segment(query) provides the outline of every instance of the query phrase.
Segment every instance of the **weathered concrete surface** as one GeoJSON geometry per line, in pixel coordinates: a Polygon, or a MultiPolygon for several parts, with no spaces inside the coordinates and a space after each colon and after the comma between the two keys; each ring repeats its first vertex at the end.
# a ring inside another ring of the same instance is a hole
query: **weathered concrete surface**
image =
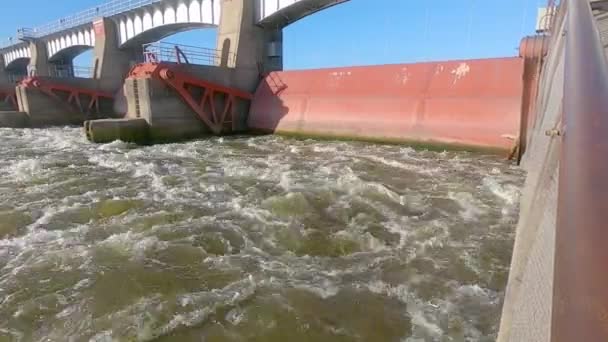
{"type": "Polygon", "coordinates": [[[115,92],[121,88],[129,70],[137,61],[143,58],[142,50],[141,46],[129,49],[119,49],[119,39],[118,30],[114,21],[107,18],[102,18],[93,23],[95,35],[94,58],[93,64],[94,72],[94,79],[99,80],[99,86],[101,90],[115,92]]]}
{"type": "MultiPolygon", "coordinates": [[[[51,97],[38,88],[20,85],[16,87],[17,100],[20,111],[28,114],[30,127],[39,127],[63,125],[80,125],[92,115],[101,115],[101,117],[113,117],[113,100],[109,99],[100,99],[100,113],[96,114],[90,113],[83,113],[66,102],[51,97]]],[[[81,89],[99,89],[99,80],[80,78],[59,78],[41,77],[38,79],[42,82],[48,81],[56,84],[60,84],[81,89]]],[[[65,94],[59,94],[60,98],[68,96],[65,94]]]]}
{"type": "Polygon", "coordinates": [[[149,140],[149,125],[145,119],[136,119],[126,118],[124,119],[103,119],[86,121],[84,125],[85,134],[90,141],[97,143],[107,143],[118,139],[125,142],[144,143],[149,140]]]}
{"type": "Polygon", "coordinates": [[[30,126],[29,117],[27,113],[14,111],[8,111],[0,110],[0,127],[9,128],[25,128],[30,126]]]}
{"type": "Polygon", "coordinates": [[[499,342],[541,342],[550,340],[553,281],[557,196],[560,138],[547,136],[546,132],[558,127],[561,120],[561,105],[564,88],[564,39],[561,35],[565,28],[564,21],[560,21],[558,33],[554,37],[542,71],[537,110],[528,130],[528,149],[523,158],[522,163],[528,174],[522,197],[519,223],[517,229],[515,243],[498,339],[499,342]]]}
{"type": "Polygon", "coordinates": [[[43,41],[35,39],[29,42],[29,46],[31,55],[30,61],[28,67],[28,76],[51,76],[51,64],[49,61],[46,45],[43,41]]]}
{"type": "MultiPolygon", "coordinates": [[[[128,79],[125,86],[129,108],[127,117],[134,118],[145,118],[150,125],[149,136],[151,141],[171,141],[189,139],[210,134],[209,130],[193,110],[187,105],[176,91],[160,79],[150,78],[142,79],[128,79]],[[138,96],[139,102],[134,101],[138,96]],[[134,89],[137,82],[137,91],[134,89]]],[[[213,83],[227,87],[231,87],[233,81],[238,75],[237,69],[209,66],[181,65],[180,69],[192,76],[213,83]]],[[[235,111],[237,116],[235,120],[235,131],[246,131],[246,120],[249,103],[245,101],[238,101],[235,111]]],[[[218,109],[223,107],[217,104],[218,109]]]]}
{"type": "MultiPolygon", "coordinates": [[[[15,91],[15,85],[9,82],[0,82],[0,111],[13,111],[17,109],[13,101],[11,98],[15,91]]],[[[2,63],[1,59],[0,63],[2,63]]]]}
{"type": "Polygon", "coordinates": [[[0,101],[0,111],[12,111],[16,109],[17,108],[13,108],[12,104],[8,102],[2,101],[0,101]]]}
{"type": "Polygon", "coordinates": [[[523,60],[519,58],[470,60],[356,67],[279,72],[272,73],[264,79],[256,92],[249,117],[249,127],[254,130],[265,132],[402,142],[412,144],[436,145],[450,148],[484,149],[508,152],[515,146],[519,130],[523,87],[523,60]]]}
{"type": "Polygon", "coordinates": [[[239,69],[239,73],[234,75],[230,86],[242,89],[246,89],[253,92],[260,81],[260,76],[266,73],[283,69],[283,51],[282,47],[283,39],[282,28],[266,28],[256,25],[256,1],[244,0],[234,0],[230,1],[222,1],[221,18],[218,30],[217,49],[223,51],[220,66],[239,69]]]}
{"type": "Polygon", "coordinates": [[[5,62],[3,54],[0,54],[0,84],[6,84],[10,83],[8,70],[6,70],[5,62]]]}
{"type": "MultiPolygon", "coordinates": [[[[127,112],[124,119],[144,119],[148,124],[144,132],[135,135],[143,140],[138,140],[139,143],[148,143],[186,140],[211,134],[211,131],[198,116],[196,112],[188,105],[177,91],[163,80],[157,76],[154,71],[146,76],[130,77],[125,81],[124,92],[126,99],[127,112]]],[[[194,80],[199,79],[220,86],[236,89],[248,93],[247,89],[232,86],[235,79],[239,77],[239,69],[213,66],[193,65],[178,65],[174,63],[163,63],[159,68],[169,67],[187,75],[194,80]]],[[[247,128],[247,114],[249,110],[249,101],[237,99],[234,108],[235,117],[232,132],[245,132],[247,128]]],[[[105,140],[122,139],[118,136],[111,139],[112,130],[103,133],[95,131],[101,128],[105,130],[104,126],[90,125],[91,137],[103,135],[105,140]]],[[[215,101],[215,109],[221,111],[224,106],[223,101],[215,101]]],[[[201,98],[202,93],[196,95],[201,98]]],[[[193,92],[203,91],[199,89],[193,92]]],[[[115,123],[121,125],[126,123],[115,123]]],[[[152,64],[147,66],[152,68],[152,64]]]]}
{"type": "Polygon", "coordinates": [[[63,105],[54,99],[51,98],[38,89],[32,88],[28,88],[19,86],[17,89],[17,97],[19,105],[19,110],[27,114],[30,119],[29,122],[32,127],[60,126],[65,125],[76,125],[81,124],[84,120],[84,115],[65,105],[63,105]]]}
{"type": "Polygon", "coordinates": [[[129,108],[127,118],[143,118],[149,123],[149,138],[153,141],[157,142],[170,141],[176,141],[198,137],[210,133],[196,115],[182,100],[176,92],[171,89],[162,81],[158,79],[147,78],[145,79],[128,79],[125,85],[129,108]],[[134,88],[137,83],[139,103],[137,104],[129,99],[135,99],[134,88]]]}

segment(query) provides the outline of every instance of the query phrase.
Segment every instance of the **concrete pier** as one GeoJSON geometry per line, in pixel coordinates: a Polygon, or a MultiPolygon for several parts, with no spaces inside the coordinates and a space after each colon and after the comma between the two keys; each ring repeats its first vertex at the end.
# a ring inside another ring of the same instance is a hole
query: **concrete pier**
{"type": "Polygon", "coordinates": [[[84,129],[88,140],[98,143],[107,143],[116,140],[120,140],[126,142],[141,143],[145,143],[149,141],[149,126],[147,120],[140,118],[125,118],[123,119],[103,119],[86,121],[84,125],[84,129]]]}
{"type": "Polygon", "coordinates": [[[99,81],[99,86],[101,90],[112,92],[116,92],[121,88],[126,77],[130,69],[138,62],[143,61],[143,54],[142,47],[138,46],[125,49],[120,49],[118,30],[114,21],[107,18],[102,18],[97,20],[93,23],[95,35],[95,42],[93,52],[94,56],[93,65],[93,78],[99,81]]]}
{"type": "MultiPolygon", "coordinates": [[[[179,141],[216,133],[229,134],[246,131],[247,114],[249,109],[249,100],[242,97],[249,95],[245,90],[228,87],[239,77],[237,69],[213,66],[191,65],[180,65],[173,63],[164,64],[145,64],[135,67],[124,86],[128,110],[124,120],[105,121],[101,126],[91,121],[85,124],[87,135],[92,142],[107,142],[113,134],[123,132],[121,127],[130,132],[128,140],[140,143],[179,141]],[[143,120],[147,121],[147,125],[135,124],[146,131],[137,134],[133,133],[134,127],[130,120],[143,120]],[[170,79],[163,75],[172,74],[170,79]],[[231,96],[230,91],[236,92],[231,96]],[[208,122],[200,116],[207,118],[208,122]],[[224,120],[220,120],[220,115],[224,120]]],[[[113,138],[123,140],[125,134],[121,133],[113,138]]]]}
{"type": "Polygon", "coordinates": [[[41,127],[59,125],[81,125],[85,120],[94,118],[113,117],[113,99],[111,94],[104,94],[99,92],[99,81],[91,79],[38,77],[24,81],[15,88],[19,111],[27,114],[29,127],[41,127]]]}
{"type": "Polygon", "coordinates": [[[29,47],[31,56],[30,61],[28,67],[28,76],[42,76],[51,77],[51,65],[52,65],[49,61],[49,57],[44,42],[38,39],[30,39],[29,42],[29,47]]]}
{"type": "Polygon", "coordinates": [[[23,128],[31,126],[28,113],[9,110],[8,111],[0,110],[0,127],[9,128],[23,128]]]}

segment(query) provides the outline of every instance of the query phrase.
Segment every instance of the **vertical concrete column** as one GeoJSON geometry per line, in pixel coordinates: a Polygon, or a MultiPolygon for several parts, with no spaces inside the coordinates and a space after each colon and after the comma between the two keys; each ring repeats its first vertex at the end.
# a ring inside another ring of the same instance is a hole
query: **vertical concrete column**
{"type": "Polygon", "coordinates": [[[30,62],[28,66],[28,76],[51,76],[51,68],[50,64],[48,60],[48,54],[47,50],[46,45],[43,41],[37,39],[33,39],[29,41],[29,46],[31,55],[30,62]]]}
{"type": "Polygon", "coordinates": [[[128,72],[132,66],[140,59],[142,54],[141,49],[136,49],[122,50],[119,48],[118,31],[116,23],[108,18],[100,18],[94,22],[95,40],[93,69],[94,67],[94,78],[100,80],[101,88],[107,91],[116,91],[121,87],[128,72]]]}
{"type": "Polygon", "coordinates": [[[5,84],[9,83],[9,73],[6,69],[6,67],[4,58],[3,54],[0,54],[0,84],[5,84]]]}
{"type": "Polygon", "coordinates": [[[253,91],[260,80],[260,76],[271,71],[283,70],[282,50],[283,36],[282,29],[274,29],[264,28],[256,25],[257,1],[245,0],[222,0],[221,6],[221,17],[218,32],[217,49],[223,51],[220,65],[239,69],[238,77],[235,86],[253,91]]]}

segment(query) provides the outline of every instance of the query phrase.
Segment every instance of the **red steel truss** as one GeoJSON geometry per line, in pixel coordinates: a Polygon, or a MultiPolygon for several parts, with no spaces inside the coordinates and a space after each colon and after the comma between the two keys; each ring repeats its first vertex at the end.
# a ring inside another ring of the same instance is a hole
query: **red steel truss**
{"type": "Polygon", "coordinates": [[[252,94],[240,90],[219,85],[199,78],[191,75],[178,65],[162,63],[146,63],[135,66],[131,71],[129,77],[133,79],[142,78],[156,78],[163,81],[177,92],[182,99],[197,115],[200,120],[215,134],[229,133],[235,129],[234,125],[235,107],[238,99],[250,100],[253,98],[252,94]]]}
{"type": "Polygon", "coordinates": [[[19,83],[20,87],[35,88],[57,101],[66,105],[71,110],[75,110],[82,113],[93,113],[100,114],[100,101],[102,98],[113,99],[114,95],[110,93],[95,89],[80,88],[72,85],[59,83],[49,79],[36,77],[31,77],[23,80],[19,83]]]}

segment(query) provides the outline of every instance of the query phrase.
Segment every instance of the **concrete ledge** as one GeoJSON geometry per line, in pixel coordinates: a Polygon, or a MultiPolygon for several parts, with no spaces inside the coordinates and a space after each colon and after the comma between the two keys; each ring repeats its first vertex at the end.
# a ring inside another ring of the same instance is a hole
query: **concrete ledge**
{"type": "Polygon", "coordinates": [[[149,142],[149,125],[145,119],[103,119],[99,120],[85,121],[84,126],[85,133],[88,140],[97,143],[106,143],[118,140],[129,142],[144,144],[149,142]]]}
{"type": "Polygon", "coordinates": [[[29,117],[27,113],[14,111],[0,111],[0,127],[9,128],[23,128],[30,127],[30,122],[29,117]]]}

